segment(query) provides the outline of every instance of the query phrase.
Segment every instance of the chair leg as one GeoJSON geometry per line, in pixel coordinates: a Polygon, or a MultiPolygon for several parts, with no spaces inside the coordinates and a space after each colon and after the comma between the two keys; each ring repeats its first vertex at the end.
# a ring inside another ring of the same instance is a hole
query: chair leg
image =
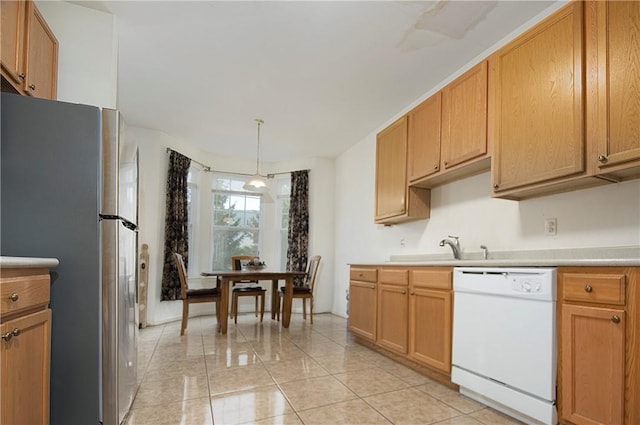
{"type": "Polygon", "coordinates": [[[221,320],[220,307],[221,299],[215,302],[217,325],[217,333],[221,333],[222,330],[221,325],[221,320]]]}
{"type": "MultiPolygon", "coordinates": [[[[261,299],[260,319],[261,324],[263,321],[264,312],[265,308],[265,295],[263,292],[260,297],[261,299]]],[[[257,302],[257,297],[256,300],[257,302]]]]}
{"type": "Polygon", "coordinates": [[[185,329],[186,331],[188,316],[188,311],[189,309],[187,300],[183,300],[183,310],[182,315],[181,332],[180,336],[184,335],[185,329]]]}
{"type": "Polygon", "coordinates": [[[280,321],[280,294],[278,293],[274,294],[276,295],[272,295],[277,297],[276,300],[275,308],[276,310],[276,320],[279,321],[280,321]]]}
{"type": "Polygon", "coordinates": [[[256,296],[255,299],[255,317],[258,317],[258,300],[259,296],[256,296]]]}
{"type": "Polygon", "coordinates": [[[307,317],[306,310],[306,298],[302,298],[301,300],[303,305],[303,318],[305,321],[307,317]]]}
{"type": "Polygon", "coordinates": [[[234,323],[237,324],[237,313],[238,295],[235,293],[234,292],[232,299],[232,305],[234,317],[234,323]]]}
{"type": "Polygon", "coordinates": [[[313,324],[313,317],[314,305],[314,301],[313,297],[311,298],[310,299],[310,323],[313,324]]]}

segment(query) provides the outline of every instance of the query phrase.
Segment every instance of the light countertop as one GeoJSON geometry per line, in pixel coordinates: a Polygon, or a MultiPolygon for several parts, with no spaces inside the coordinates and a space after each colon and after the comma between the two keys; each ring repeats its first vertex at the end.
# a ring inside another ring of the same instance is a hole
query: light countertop
{"type": "Polygon", "coordinates": [[[20,257],[0,256],[0,268],[50,268],[55,267],[59,265],[59,260],[55,258],[46,258],[24,257],[20,257]]]}
{"type": "Polygon", "coordinates": [[[463,252],[460,260],[453,259],[452,253],[442,254],[426,254],[392,255],[389,261],[383,262],[356,262],[352,264],[363,264],[389,266],[433,266],[506,267],[580,266],[604,266],[635,267],[640,266],[640,246],[588,248],[520,251],[503,251],[489,252],[488,259],[484,260],[481,252],[463,252]]]}

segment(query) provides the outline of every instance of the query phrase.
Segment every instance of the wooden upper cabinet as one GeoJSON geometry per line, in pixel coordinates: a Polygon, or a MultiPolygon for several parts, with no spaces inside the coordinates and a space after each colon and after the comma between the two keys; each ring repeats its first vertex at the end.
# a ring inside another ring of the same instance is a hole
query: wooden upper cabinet
{"type": "Polygon", "coordinates": [[[35,97],[51,99],[56,99],[57,95],[57,73],[58,43],[53,33],[38,10],[32,2],[29,2],[27,8],[29,20],[27,38],[27,55],[25,89],[27,93],[35,97]]]}
{"type": "Polygon", "coordinates": [[[429,217],[430,209],[430,191],[426,189],[414,188],[409,188],[407,182],[407,152],[408,118],[404,116],[378,134],[377,139],[376,162],[375,209],[375,222],[381,224],[389,224],[429,217]]]}
{"type": "Polygon", "coordinates": [[[442,93],[440,91],[409,112],[408,117],[409,121],[408,150],[408,167],[409,183],[414,182],[427,176],[434,174],[440,170],[441,134],[441,111],[442,93]]]}
{"type": "Polygon", "coordinates": [[[597,148],[591,160],[596,162],[597,172],[618,179],[640,177],[640,1],[600,1],[585,3],[587,84],[587,136],[589,143],[597,148]]]}
{"type": "Polygon", "coordinates": [[[473,159],[487,155],[488,151],[487,144],[487,62],[483,61],[444,88],[442,94],[442,165],[443,169],[449,169],[473,159]]]}
{"type": "Polygon", "coordinates": [[[24,74],[23,63],[23,47],[26,24],[26,5],[24,1],[4,1],[0,3],[1,26],[1,48],[0,55],[3,75],[10,79],[15,84],[21,85],[24,79],[19,76],[24,74]]]}
{"type": "MultiPolygon", "coordinates": [[[[35,5],[32,1],[2,1],[0,8],[2,19],[1,35],[2,39],[1,45],[2,77],[19,93],[43,98],[57,99],[58,41],[35,5]]],[[[5,86],[3,79],[3,91],[5,86]]]]}
{"type": "Polygon", "coordinates": [[[503,195],[517,199],[528,191],[523,187],[578,175],[585,172],[586,145],[584,135],[583,78],[582,56],[583,52],[583,3],[576,0],[492,55],[489,60],[489,102],[490,108],[489,135],[493,148],[492,178],[495,195],[500,197],[502,192],[520,188],[522,193],[515,191],[503,195]]]}
{"type": "Polygon", "coordinates": [[[487,62],[483,61],[431,97],[409,112],[409,184],[414,187],[430,188],[488,170],[490,166],[490,152],[487,136],[487,62]]]}

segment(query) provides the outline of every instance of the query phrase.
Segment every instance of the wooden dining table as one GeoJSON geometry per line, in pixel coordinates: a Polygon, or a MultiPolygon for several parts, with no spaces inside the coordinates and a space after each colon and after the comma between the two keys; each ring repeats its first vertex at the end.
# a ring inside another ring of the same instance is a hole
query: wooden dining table
{"type": "Polygon", "coordinates": [[[271,315],[272,321],[276,316],[278,289],[278,281],[283,280],[285,283],[285,287],[283,303],[282,326],[288,328],[290,323],[292,306],[293,294],[294,278],[298,276],[305,276],[307,272],[297,271],[280,271],[258,270],[238,270],[232,271],[227,270],[223,271],[213,271],[200,273],[204,277],[217,277],[220,282],[221,299],[226,301],[219,303],[218,309],[220,309],[219,320],[219,326],[222,334],[227,334],[230,289],[232,282],[248,281],[271,280],[272,284],[271,307],[271,315]]]}

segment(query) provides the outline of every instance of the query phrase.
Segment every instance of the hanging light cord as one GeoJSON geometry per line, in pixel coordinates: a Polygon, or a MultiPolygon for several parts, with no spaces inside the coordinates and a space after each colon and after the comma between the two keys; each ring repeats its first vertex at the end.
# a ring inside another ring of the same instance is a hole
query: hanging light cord
{"type": "Polygon", "coordinates": [[[261,154],[260,145],[260,127],[264,122],[263,120],[258,118],[259,119],[255,119],[255,120],[257,124],[257,145],[256,166],[256,173],[257,175],[261,175],[260,164],[260,158],[261,154]]]}

